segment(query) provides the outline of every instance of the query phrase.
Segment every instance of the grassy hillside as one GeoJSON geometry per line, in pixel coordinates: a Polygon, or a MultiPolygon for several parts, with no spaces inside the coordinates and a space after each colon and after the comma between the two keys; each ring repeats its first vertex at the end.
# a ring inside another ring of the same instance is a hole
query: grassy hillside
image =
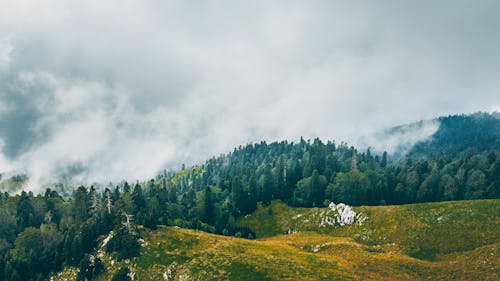
{"type": "Polygon", "coordinates": [[[375,245],[394,244],[401,248],[405,254],[421,259],[434,260],[440,255],[471,250],[481,246],[488,245],[500,242],[500,200],[477,200],[473,201],[462,201],[416,204],[393,206],[363,207],[353,208],[356,212],[361,213],[366,219],[363,223],[340,227],[320,227],[318,218],[324,209],[316,208],[307,209],[291,208],[280,202],[275,202],[269,207],[260,209],[255,213],[238,221],[239,225],[248,227],[254,230],[258,237],[267,237],[291,231],[312,231],[340,237],[352,237],[356,242],[368,245],[375,245]]]}
{"type": "MultiPolygon", "coordinates": [[[[484,200],[381,207],[360,207],[354,209],[366,218],[363,222],[345,226],[330,226],[320,227],[317,222],[327,209],[307,209],[291,208],[276,201],[269,207],[260,209],[254,214],[238,221],[240,225],[253,228],[259,237],[256,241],[211,234],[199,231],[170,227],[162,227],[155,231],[144,231],[144,245],[141,251],[141,256],[129,262],[116,262],[104,253],[103,260],[108,271],[98,280],[110,280],[112,275],[123,265],[131,266],[137,280],[164,280],[169,269],[173,280],[499,280],[500,276],[500,234],[500,200],[484,200]],[[292,234],[282,234],[291,230],[292,234]]],[[[72,280],[75,271],[67,268],[56,280],[72,280]]]]}

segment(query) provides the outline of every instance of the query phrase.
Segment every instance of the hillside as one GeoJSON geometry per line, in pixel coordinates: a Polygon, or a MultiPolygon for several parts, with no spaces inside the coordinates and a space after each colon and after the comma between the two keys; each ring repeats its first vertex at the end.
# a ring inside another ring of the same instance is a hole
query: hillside
{"type": "MultiPolygon", "coordinates": [[[[371,247],[384,248],[388,246],[404,259],[413,259],[433,266],[448,259],[470,262],[498,241],[498,200],[500,196],[500,154],[493,145],[486,151],[477,150],[472,146],[460,153],[426,157],[407,156],[403,161],[391,161],[387,154],[377,155],[368,150],[360,151],[343,143],[301,139],[298,143],[281,142],[250,144],[196,166],[162,174],[148,181],[131,185],[126,182],[103,189],[92,186],[78,186],[70,196],[55,189],[47,189],[42,195],[24,191],[19,194],[0,193],[0,276],[0,280],[41,280],[64,267],[81,268],[78,280],[91,280],[102,273],[102,262],[110,264],[109,254],[121,259],[148,257],[147,251],[140,255],[140,241],[145,238],[147,245],[157,245],[154,236],[163,234],[153,231],[162,226],[173,226],[204,231],[200,238],[212,237],[210,241],[226,241],[229,254],[234,241],[243,247],[265,243],[279,244],[294,236],[275,236],[286,233],[299,235],[296,243],[307,239],[300,236],[307,231],[316,233],[318,241],[312,251],[320,252],[324,239],[348,239],[359,248],[371,247]],[[112,230],[108,245],[100,247],[102,258],[96,259],[96,249],[112,230]],[[248,240],[231,240],[229,236],[260,239],[252,245],[248,240]],[[366,206],[352,208],[341,204],[332,206],[329,202],[341,202],[353,206],[366,206]],[[402,205],[453,200],[457,202],[402,205]],[[493,199],[480,201],[459,201],[457,200],[493,199]]],[[[353,277],[339,272],[352,272],[341,266],[336,273],[325,271],[323,277],[330,279],[329,275],[353,277]]],[[[183,251],[193,254],[186,256],[186,261],[202,255],[195,249],[189,251],[190,246],[183,251]]],[[[275,271],[263,266],[264,278],[275,271]]],[[[256,270],[254,265],[242,262],[247,269],[256,270]]],[[[312,270],[312,265],[307,263],[300,268],[312,270]]],[[[175,229],[172,236],[185,235],[175,229]]],[[[214,263],[214,271],[225,270],[214,263]]],[[[389,271],[402,273],[396,268],[390,267],[389,271]]],[[[255,256],[247,256],[251,260],[262,260],[255,256]]],[[[189,267],[193,275],[198,276],[195,269],[189,267]]],[[[127,276],[126,267],[119,274],[127,276]]],[[[317,267],[313,257],[308,260],[317,267]]],[[[162,262],[152,259],[149,264],[162,262]]],[[[284,273],[287,279],[292,273],[284,273]]]]}
{"type": "Polygon", "coordinates": [[[352,238],[356,241],[368,245],[378,245],[396,243],[405,254],[422,259],[433,260],[442,255],[471,250],[483,246],[499,242],[500,220],[500,200],[477,200],[475,201],[461,201],[378,207],[358,207],[353,209],[364,217],[362,222],[342,227],[320,227],[322,208],[303,209],[299,208],[291,208],[279,202],[274,202],[270,207],[261,209],[254,214],[238,220],[238,224],[253,229],[259,237],[269,237],[290,231],[312,231],[335,236],[352,238]]]}
{"type": "Polygon", "coordinates": [[[439,128],[429,139],[416,143],[408,154],[418,157],[435,157],[439,156],[454,157],[468,150],[472,153],[480,153],[486,151],[500,151],[500,112],[495,112],[490,114],[481,112],[469,115],[456,115],[437,118],[435,121],[439,122],[439,128]]]}
{"type": "MultiPolygon", "coordinates": [[[[325,208],[304,209],[288,207],[276,201],[269,208],[261,208],[254,214],[240,220],[239,224],[253,228],[260,238],[252,240],[217,235],[174,227],[161,227],[155,231],[144,231],[144,245],[141,249],[141,255],[130,262],[113,262],[107,254],[103,260],[108,270],[96,280],[110,280],[112,275],[123,265],[130,266],[137,280],[452,280],[497,280],[500,276],[500,260],[499,256],[500,230],[500,200],[477,200],[479,201],[433,203],[412,205],[354,208],[355,212],[365,217],[362,222],[350,225],[320,227],[312,218],[317,218],[329,210],[325,208]],[[291,229],[295,229],[291,234],[283,235],[291,229]],[[167,279],[169,269],[172,277],[167,279]]],[[[71,280],[74,270],[67,269],[58,276],[58,280],[71,280]]]]}

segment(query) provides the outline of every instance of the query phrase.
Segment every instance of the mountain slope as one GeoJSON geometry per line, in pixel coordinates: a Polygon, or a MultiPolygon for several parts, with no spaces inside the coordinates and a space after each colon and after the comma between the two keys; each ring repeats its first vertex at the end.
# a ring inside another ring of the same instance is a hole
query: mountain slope
{"type": "Polygon", "coordinates": [[[469,115],[456,115],[438,118],[439,128],[430,139],[418,143],[410,150],[409,154],[420,157],[433,157],[442,156],[453,157],[470,149],[474,153],[480,153],[486,151],[500,151],[500,113],[496,112],[490,114],[481,112],[469,115]]]}
{"type": "Polygon", "coordinates": [[[370,207],[366,206],[354,208],[356,212],[361,213],[366,219],[360,224],[355,224],[343,227],[319,227],[320,215],[325,208],[291,208],[279,202],[275,202],[269,207],[258,210],[255,214],[240,219],[237,224],[250,228],[256,232],[257,237],[266,237],[284,233],[290,231],[313,231],[325,234],[343,237],[350,237],[365,245],[379,245],[395,243],[404,253],[417,258],[429,260],[436,260],[442,255],[471,250],[482,246],[500,242],[500,217],[500,200],[474,200],[390,206],[370,207]]]}
{"type": "MultiPolygon", "coordinates": [[[[498,280],[500,270],[499,245],[500,221],[497,215],[500,211],[500,200],[469,201],[417,204],[413,205],[354,208],[366,218],[361,222],[350,225],[319,227],[311,218],[326,212],[326,208],[305,209],[288,207],[276,201],[269,207],[260,209],[254,214],[242,219],[238,223],[254,229],[258,235],[269,237],[252,240],[209,234],[204,232],[173,227],[161,227],[155,231],[144,231],[144,245],[141,250],[141,256],[130,261],[112,262],[112,258],[103,258],[108,270],[97,280],[109,280],[121,266],[130,266],[137,280],[498,280]],[[287,235],[280,234],[293,227],[297,232],[287,235]]],[[[75,270],[66,269],[58,278],[71,280],[75,270]]]]}

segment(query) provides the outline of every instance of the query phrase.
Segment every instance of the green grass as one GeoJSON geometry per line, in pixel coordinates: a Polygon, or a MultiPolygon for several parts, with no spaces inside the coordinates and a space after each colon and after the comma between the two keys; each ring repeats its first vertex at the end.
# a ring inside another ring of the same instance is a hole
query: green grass
{"type": "MultiPolygon", "coordinates": [[[[163,274],[169,269],[173,272],[174,280],[462,280],[500,280],[500,230],[499,215],[500,200],[466,201],[378,207],[359,207],[354,209],[368,218],[362,224],[339,227],[319,227],[317,221],[323,209],[291,208],[280,202],[273,202],[269,207],[261,208],[255,213],[238,221],[238,225],[249,227],[256,231],[258,239],[252,240],[216,235],[198,231],[172,227],[162,227],[154,231],[142,231],[147,246],[141,248],[141,256],[128,263],[136,274],[136,280],[163,280],[163,274]],[[289,235],[282,234],[291,229],[298,231],[289,235]]],[[[110,280],[116,270],[125,264],[121,262],[112,264],[112,258],[106,255],[103,260],[108,271],[97,280],[110,280]]],[[[59,276],[64,276],[69,281],[75,272],[67,269],[59,276]]]]}
{"type": "Polygon", "coordinates": [[[270,281],[274,280],[266,275],[265,273],[261,272],[257,269],[252,267],[247,264],[239,262],[232,262],[232,263],[224,267],[223,266],[223,270],[230,273],[228,276],[228,280],[250,281],[257,280],[266,281],[270,281]]]}
{"type": "Polygon", "coordinates": [[[461,201],[377,207],[359,207],[354,209],[368,218],[362,225],[356,225],[340,227],[320,227],[315,219],[322,210],[318,208],[309,209],[291,208],[280,202],[275,202],[267,208],[262,208],[251,216],[239,220],[237,224],[253,229],[259,237],[267,237],[283,233],[289,230],[312,231],[342,237],[353,237],[357,242],[369,245],[380,245],[394,243],[403,248],[405,254],[421,259],[434,260],[439,255],[472,250],[478,247],[500,242],[500,200],[477,200],[473,201],[461,201]]]}
{"type": "Polygon", "coordinates": [[[190,280],[294,280],[300,274],[310,280],[316,276],[330,280],[352,280],[347,273],[338,268],[335,261],[328,261],[309,252],[284,245],[277,244],[272,241],[262,241],[248,240],[231,237],[220,236],[192,230],[171,228],[171,227],[148,233],[146,240],[149,245],[143,249],[140,257],[136,260],[138,276],[143,280],[158,280],[167,269],[175,263],[179,275],[189,276],[190,280]],[[315,268],[327,268],[327,270],[316,271],[315,268]]]}

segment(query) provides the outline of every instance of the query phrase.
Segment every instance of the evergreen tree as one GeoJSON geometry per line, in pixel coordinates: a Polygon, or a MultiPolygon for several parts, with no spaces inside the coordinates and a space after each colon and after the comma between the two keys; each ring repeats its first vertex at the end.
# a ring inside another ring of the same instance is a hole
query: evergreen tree
{"type": "Polygon", "coordinates": [[[382,159],[380,165],[383,168],[385,168],[387,164],[387,153],[385,150],[382,155],[382,159]]]}
{"type": "Polygon", "coordinates": [[[245,205],[246,205],[246,211],[244,212],[248,213],[246,214],[254,212],[257,208],[258,196],[258,191],[256,178],[254,174],[252,174],[249,179],[248,186],[248,198],[245,205]]]}
{"type": "Polygon", "coordinates": [[[235,177],[232,179],[231,186],[232,204],[233,208],[233,212],[237,217],[240,213],[241,214],[245,212],[244,204],[245,206],[245,200],[243,191],[243,187],[241,181],[239,177],[235,177]]]}
{"type": "Polygon", "coordinates": [[[360,205],[364,202],[366,195],[366,189],[369,184],[369,180],[366,175],[361,172],[357,170],[353,170],[347,173],[339,173],[336,178],[336,186],[339,190],[341,197],[341,201],[351,205],[360,205]]]}
{"type": "Polygon", "coordinates": [[[134,205],[134,209],[133,211],[134,215],[145,208],[146,204],[141,186],[138,184],[137,183],[134,187],[132,194],[132,200],[134,205]]]}
{"type": "Polygon", "coordinates": [[[17,215],[16,214],[17,220],[18,231],[21,231],[26,228],[30,226],[35,226],[35,210],[33,205],[31,201],[31,199],[25,191],[22,191],[21,195],[16,205],[17,215]]]}
{"type": "Polygon", "coordinates": [[[211,224],[214,218],[214,205],[212,192],[210,186],[206,186],[203,196],[202,214],[201,215],[202,221],[208,224],[211,224]]]}
{"type": "Polygon", "coordinates": [[[468,172],[468,174],[466,186],[467,188],[465,192],[465,198],[468,199],[476,199],[483,198],[485,194],[484,195],[486,188],[486,177],[484,173],[479,170],[473,169],[468,172]]]}
{"type": "Polygon", "coordinates": [[[265,166],[260,182],[261,180],[262,197],[262,201],[264,205],[269,205],[269,204],[273,198],[274,184],[273,176],[272,174],[271,167],[269,164],[265,166]]]}
{"type": "Polygon", "coordinates": [[[177,203],[178,198],[177,197],[177,191],[175,187],[171,186],[169,186],[168,191],[168,201],[171,203],[177,203]]]}
{"type": "Polygon", "coordinates": [[[76,191],[76,193],[74,197],[74,207],[73,209],[74,213],[74,217],[77,224],[80,223],[84,222],[89,216],[89,197],[87,191],[87,190],[84,186],[80,186],[76,191]]]}
{"type": "Polygon", "coordinates": [[[319,175],[318,170],[314,170],[311,177],[310,181],[309,192],[310,194],[309,199],[312,206],[318,207],[322,207],[323,205],[325,189],[326,189],[327,182],[325,177],[321,175],[322,176],[319,175]]]}

